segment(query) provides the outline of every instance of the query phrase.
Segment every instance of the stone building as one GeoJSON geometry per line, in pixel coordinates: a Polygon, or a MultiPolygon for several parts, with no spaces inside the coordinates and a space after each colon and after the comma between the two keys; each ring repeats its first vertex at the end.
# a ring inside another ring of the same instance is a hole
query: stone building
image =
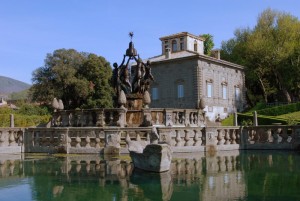
{"type": "Polygon", "coordinates": [[[220,51],[213,51],[213,56],[204,55],[204,38],[186,32],[182,32],[160,38],[162,50],[162,54],[158,56],[150,58],[152,73],[155,79],[154,83],[152,83],[151,90],[152,100],[151,107],[156,108],[194,108],[199,107],[200,99],[209,120],[214,121],[218,117],[222,119],[227,117],[231,113],[238,111],[242,111],[245,105],[245,85],[244,68],[243,66],[228,62],[220,59],[220,51]]]}

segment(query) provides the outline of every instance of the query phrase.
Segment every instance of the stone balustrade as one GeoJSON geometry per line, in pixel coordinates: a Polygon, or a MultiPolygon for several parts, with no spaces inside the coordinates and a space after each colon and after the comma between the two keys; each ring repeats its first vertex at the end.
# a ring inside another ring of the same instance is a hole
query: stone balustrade
{"type": "Polygon", "coordinates": [[[128,110],[121,108],[115,109],[98,109],[76,110],[61,110],[53,113],[53,115],[51,123],[51,127],[110,127],[114,126],[119,127],[134,127],[155,125],[166,126],[176,126],[183,127],[187,126],[194,127],[201,127],[205,126],[205,114],[202,110],[192,109],[154,109],[132,110],[128,110]]]}
{"type": "Polygon", "coordinates": [[[241,128],[236,126],[229,126],[225,127],[206,127],[206,140],[207,138],[206,149],[209,150],[215,151],[228,150],[236,150],[241,148],[241,128]]]}
{"type": "Polygon", "coordinates": [[[200,152],[205,150],[206,139],[205,134],[205,128],[201,127],[174,127],[170,128],[164,127],[160,127],[162,128],[158,128],[160,139],[161,142],[165,142],[169,144],[174,152],[200,152]]]}
{"type": "Polygon", "coordinates": [[[82,128],[70,127],[62,128],[31,128],[27,129],[26,133],[25,148],[25,152],[31,153],[38,152],[55,153],[59,152],[68,153],[103,153],[105,148],[110,147],[114,147],[119,149],[118,153],[128,153],[128,141],[132,140],[139,141],[146,141],[150,144],[150,139],[149,135],[151,131],[151,128],[142,127],[138,128],[106,128],[90,127],[82,128]]]}
{"type": "Polygon", "coordinates": [[[21,153],[23,147],[24,129],[20,128],[0,128],[0,153],[21,153]]]}
{"type": "Polygon", "coordinates": [[[300,140],[300,126],[275,125],[269,126],[262,126],[244,127],[242,135],[243,137],[243,149],[294,149],[299,148],[300,140]]]}
{"type": "MultiPolygon", "coordinates": [[[[66,153],[103,153],[110,148],[115,148],[114,153],[128,153],[128,141],[140,141],[144,144],[150,143],[150,138],[152,130],[152,126],[146,127],[122,127],[112,126],[110,127],[71,127],[29,128],[25,129],[17,128],[4,128],[0,129],[0,153],[19,153],[23,152],[28,153],[40,152],[45,153],[55,153],[59,152],[66,153]]],[[[300,126],[290,126],[280,125],[264,126],[242,127],[214,127],[172,126],[156,126],[160,142],[167,142],[171,147],[174,153],[191,152],[213,152],[225,150],[252,149],[294,149],[299,148],[300,142],[300,126]]],[[[163,112],[158,110],[150,112],[151,116],[161,116],[163,112]]],[[[158,119],[158,122],[163,122],[158,119]]]]}

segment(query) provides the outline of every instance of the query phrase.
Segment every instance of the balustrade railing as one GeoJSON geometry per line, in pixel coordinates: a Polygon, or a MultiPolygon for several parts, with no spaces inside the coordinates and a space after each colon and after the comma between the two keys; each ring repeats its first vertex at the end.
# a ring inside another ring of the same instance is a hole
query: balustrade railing
{"type": "Polygon", "coordinates": [[[8,153],[17,152],[21,153],[23,144],[23,140],[24,136],[23,137],[24,131],[24,129],[20,128],[0,128],[0,153],[8,153]]]}
{"type": "Polygon", "coordinates": [[[51,127],[115,127],[129,127],[148,126],[153,125],[185,127],[183,126],[197,127],[201,126],[201,127],[205,126],[205,114],[202,110],[192,109],[154,109],[132,110],[128,110],[120,108],[115,109],[110,109],[68,110],[61,110],[53,113],[51,124],[51,127]]]}
{"type": "Polygon", "coordinates": [[[259,126],[247,127],[243,128],[244,146],[245,149],[293,149],[300,145],[300,126],[275,125],[273,126],[274,125],[270,126],[259,126]]]}
{"type": "Polygon", "coordinates": [[[206,134],[207,142],[206,144],[207,148],[212,147],[215,151],[220,150],[225,150],[240,149],[241,145],[241,127],[230,126],[228,127],[206,127],[206,134]]]}

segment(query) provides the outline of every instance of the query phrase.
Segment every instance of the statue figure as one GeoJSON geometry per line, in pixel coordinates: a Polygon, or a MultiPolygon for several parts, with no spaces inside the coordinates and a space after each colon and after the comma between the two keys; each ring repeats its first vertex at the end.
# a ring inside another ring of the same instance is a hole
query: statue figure
{"type": "Polygon", "coordinates": [[[122,89],[126,95],[133,94],[137,94],[144,95],[145,91],[149,91],[151,81],[154,81],[153,75],[151,74],[150,61],[145,64],[139,56],[136,50],[132,41],[133,33],[131,32],[129,33],[131,40],[129,44],[129,48],[127,49],[122,61],[120,65],[116,63],[113,64],[114,70],[113,68],[112,85],[117,96],[116,101],[120,95],[122,89]],[[135,69],[133,77],[130,74],[130,60],[134,60],[136,63],[135,69]],[[130,79],[132,78],[132,81],[130,79]]]}
{"type": "Polygon", "coordinates": [[[134,92],[135,93],[140,92],[141,86],[141,81],[143,74],[142,75],[143,67],[142,62],[139,61],[137,64],[136,69],[135,75],[132,82],[132,92],[134,92]]]}

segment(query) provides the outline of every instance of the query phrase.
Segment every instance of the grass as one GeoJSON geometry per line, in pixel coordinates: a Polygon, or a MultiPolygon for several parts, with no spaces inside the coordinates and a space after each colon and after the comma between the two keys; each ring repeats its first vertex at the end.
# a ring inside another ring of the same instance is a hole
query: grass
{"type": "Polygon", "coordinates": [[[300,120],[300,111],[296,112],[280,115],[276,117],[278,117],[286,119],[293,118],[291,119],[296,119],[300,120]]]}

